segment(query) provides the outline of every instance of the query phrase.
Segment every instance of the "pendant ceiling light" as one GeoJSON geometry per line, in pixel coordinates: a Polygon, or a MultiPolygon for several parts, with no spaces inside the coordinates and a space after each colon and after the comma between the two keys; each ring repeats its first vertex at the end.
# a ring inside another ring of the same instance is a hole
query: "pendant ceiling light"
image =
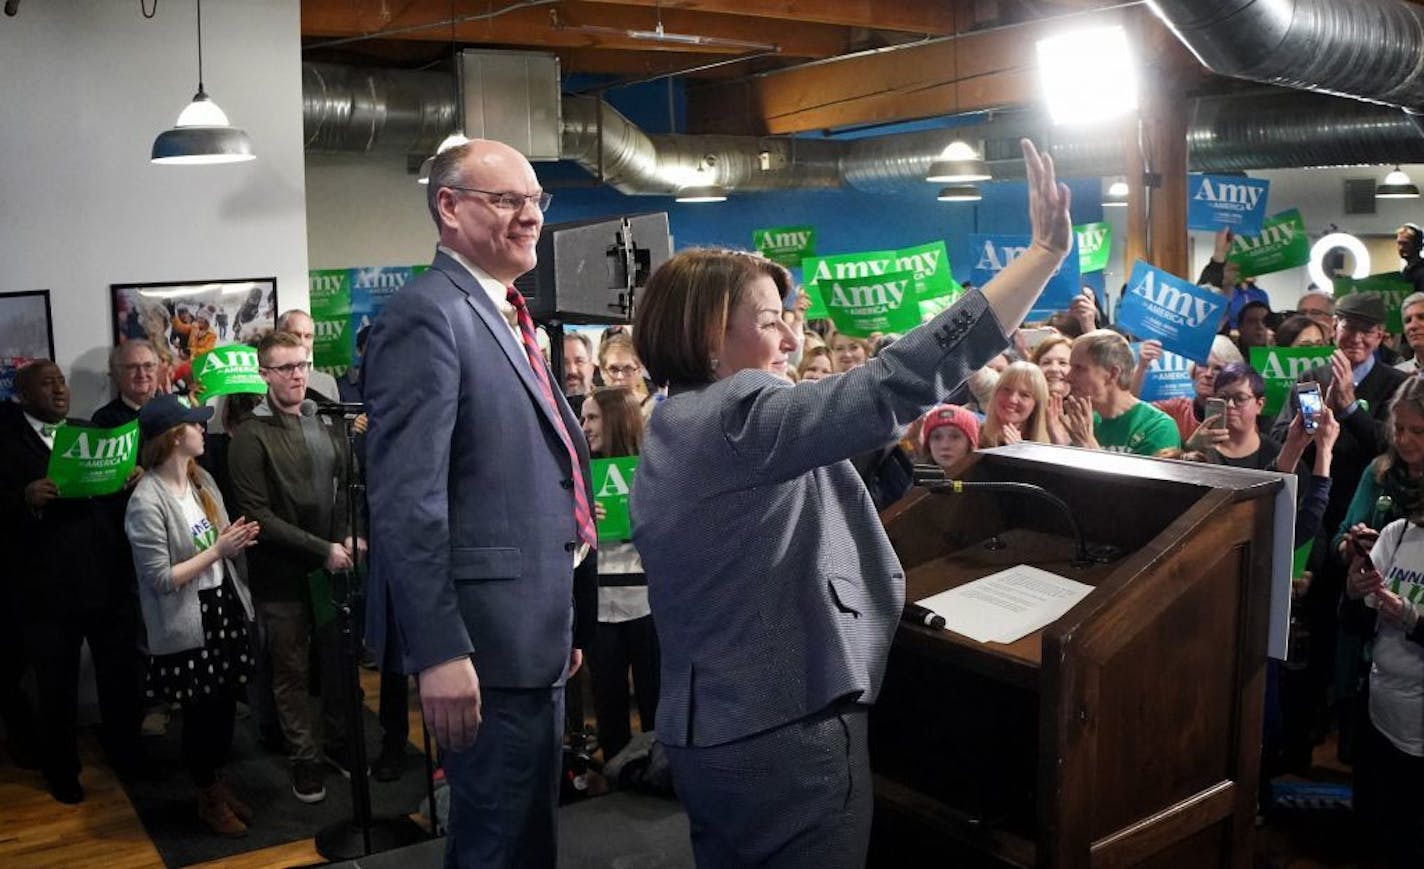
{"type": "Polygon", "coordinates": [[[683,187],[678,190],[676,196],[676,201],[680,203],[707,203],[722,202],[727,199],[727,189],[719,184],[703,184],[683,187]]]}
{"type": "Polygon", "coordinates": [[[1103,207],[1124,207],[1128,205],[1129,188],[1125,179],[1118,177],[1109,187],[1101,203],[1103,207]]]}
{"type": "Polygon", "coordinates": [[[151,162],[159,164],[184,164],[197,165],[248,161],[255,159],[250,140],[246,132],[231,125],[226,115],[208,96],[203,85],[201,0],[197,1],[198,89],[191,103],[180,113],[174,127],[160,134],[154,141],[151,152],[151,162]]]}
{"type": "Polygon", "coordinates": [[[971,184],[960,184],[946,187],[939,192],[937,200],[943,202],[976,202],[981,201],[982,195],[977,185],[971,184]]]}
{"type": "MultiPolygon", "coordinates": [[[[452,0],[450,12],[450,43],[451,61],[454,78],[457,112],[463,119],[464,108],[463,81],[456,27],[458,17],[452,0]]],[[[463,132],[462,120],[460,126],[453,132],[445,137],[437,147],[435,153],[425,159],[419,169],[416,181],[419,185],[428,185],[434,162],[436,156],[449,148],[465,144],[470,141],[463,132]]]]}
{"type": "Polygon", "coordinates": [[[1397,165],[1376,188],[1376,199],[1398,199],[1419,198],[1420,190],[1397,165]]]}
{"type": "MultiPolygon", "coordinates": [[[[955,185],[965,185],[980,181],[990,180],[992,176],[980,153],[962,139],[956,139],[950,143],[930,165],[926,178],[927,182],[955,185]]],[[[953,47],[954,113],[959,113],[959,90],[958,57],[961,47],[958,42],[957,17],[955,23],[955,43],[953,47]]],[[[944,193],[952,188],[946,188],[939,196],[940,201],[977,201],[977,194],[974,200],[962,199],[946,199],[944,193]]]]}

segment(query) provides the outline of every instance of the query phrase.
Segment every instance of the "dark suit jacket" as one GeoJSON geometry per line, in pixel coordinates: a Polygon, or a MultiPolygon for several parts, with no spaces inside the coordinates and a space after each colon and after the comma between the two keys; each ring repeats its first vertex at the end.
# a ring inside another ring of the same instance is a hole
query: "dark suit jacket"
{"type": "MultiPolygon", "coordinates": [[[[1389,401],[1408,375],[1377,360],[1371,371],[1355,389],[1356,398],[1369,405],[1340,420],[1341,431],[1333,450],[1330,496],[1321,532],[1329,536],[1335,534],[1340,521],[1344,518],[1359,481],[1369,463],[1388,447],[1387,414],[1389,401]]],[[[1330,364],[1324,363],[1302,374],[1298,382],[1318,382],[1323,397],[1334,380],[1330,364]]],[[[1273,425],[1271,436],[1283,444],[1295,411],[1294,402],[1287,401],[1273,425]]],[[[1304,461],[1308,467],[1314,456],[1313,445],[1308,448],[1304,461]]]]}
{"type": "MultiPolygon", "coordinates": [[[[381,658],[386,641],[400,643],[405,672],[413,672],[471,654],[482,685],[499,688],[546,687],[563,683],[573,631],[573,492],[569,457],[521,343],[478,282],[462,265],[440,252],[429,271],[403,286],[373,323],[363,363],[364,391],[370,422],[367,438],[371,547],[367,641],[381,658]],[[387,596],[395,624],[387,624],[387,596]]],[[[587,448],[578,423],[558,390],[559,377],[546,366],[562,421],[574,443],[592,504],[587,448]]]]}
{"type": "MultiPolygon", "coordinates": [[[[50,451],[25,418],[18,404],[0,401],[0,503],[0,521],[6,530],[6,564],[14,567],[13,592],[28,617],[61,618],[83,611],[116,611],[119,605],[137,605],[132,565],[121,524],[114,521],[126,500],[126,493],[96,498],[56,499],[39,512],[32,511],[23,498],[26,485],[47,475],[50,451]]],[[[69,424],[88,425],[86,420],[72,419],[69,424]]]]}

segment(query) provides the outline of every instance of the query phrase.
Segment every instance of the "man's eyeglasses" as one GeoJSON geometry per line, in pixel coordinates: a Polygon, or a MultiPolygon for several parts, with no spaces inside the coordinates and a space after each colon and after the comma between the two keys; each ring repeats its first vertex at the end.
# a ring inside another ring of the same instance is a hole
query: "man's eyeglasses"
{"type": "Polygon", "coordinates": [[[1244,407],[1257,399],[1257,396],[1246,394],[1238,394],[1234,395],[1220,395],[1216,397],[1232,407],[1244,407]]]}
{"type": "Polygon", "coordinates": [[[473,193],[479,193],[491,197],[487,200],[497,211],[514,212],[522,210],[526,203],[533,203],[541,213],[546,212],[552,202],[552,193],[542,192],[535,194],[522,194],[511,192],[499,192],[454,185],[444,185],[450,189],[473,193]]]}
{"type": "Polygon", "coordinates": [[[157,363],[150,362],[148,363],[136,363],[122,364],[118,367],[126,373],[130,374],[145,373],[152,373],[156,371],[158,366],[157,363]]]}
{"type": "Polygon", "coordinates": [[[303,362],[291,363],[278,366],[261,366],[262,370],[277,372],[282,376],[286,378],[290,378],[297,373],[305,374],[311,371],[312,364],[309,360],[303,362]]]}

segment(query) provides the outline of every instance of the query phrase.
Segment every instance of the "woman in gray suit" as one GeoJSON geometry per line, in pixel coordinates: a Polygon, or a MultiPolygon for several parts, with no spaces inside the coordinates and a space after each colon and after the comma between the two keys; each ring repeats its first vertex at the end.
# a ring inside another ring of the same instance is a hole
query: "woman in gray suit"
{"type": "Polygon", "coordinates": [[[699,866],[863,866],[872,806],[865,715],[877,694],[904,597],[904,575],[869,498],[848,457],[893,444],[911,422],[949,395],[968,375],[1004,348],[1072,244],[1068,189],[1056,182],[1052,161],[1024,140],[1033,244],[993,280],[853,371],[793,386],[784,374],[797,340],[780,315],[791,286],[786,270],[755,255],[729,250],[690,250],[673,257],[651,277],[640,301],[634,332],[639,354],[656,383],[671,390],[651,419],[631,500],[635,544],[642,555],[663,656],[657,727],[690,821],[699,866]]]}

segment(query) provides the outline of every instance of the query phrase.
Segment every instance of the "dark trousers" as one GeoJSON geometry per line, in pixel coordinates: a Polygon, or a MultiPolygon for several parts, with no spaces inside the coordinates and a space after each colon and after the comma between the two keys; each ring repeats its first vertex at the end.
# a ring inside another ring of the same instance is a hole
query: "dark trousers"
{"type": "Polygon", "coordinates": [[[645,732],[653,729],[659,692],[660,655],[652,615],[624,622],[598,622],[589,664],[592,673],[595,711],[600,744],[603,749],[605,761],[610,760],[627,745],[631,737],[629,715],[630,701],[628,675],[631,668],[641,727],[645,732]]]}
{"type": "Polygon", "coordinates": [[[218,771],[226,762],[232,741],[235,716],[235,700],[230,693],[220,696],[207,696],[184,701],[182,705],[183,718],[182,747],[184,762],[195,784],[201,789],[214,784],[218,771]]]}
{"type": "Polygon", "coordinates": [[[1397,869],[1417,869],[1424,864],[1424,759],[1399,751],[1371,722],[1362,726],[1354,770],[1353,802],[1356,815],[1363,828],[1362,844],[1371,847],[1383,860],[1382,865],[1397,869]]]}
{"type": "Polygon", "coordinates": [[[693,849],[698,867],[804,867],[860,869],[865,865],[871,825],[873,800],[867,744],[867,706],[841,704],[807,718],[734,742],[712,747],[665,747],[677,792],[689,816],[693,849]]]}
{"type": "Polygon", "coordinates": [[[23,689],[24,677],[29,668],[22,626],[14,603],[1,597],[0,602],[8,611],[0,615],[0,721],[4,724],[6,738],[13,750],[31,752],[37,747],[38,735],[30,702],[23,689]]]}
{"type": "Polygon", "coordinates": [[[446,869],[492,869],[496,867],[527,869],[554,869],[557,861],[557,806],[561,772],[564,687],[522,690],[485,688],[481,690],[483,720],[473,746],[463,752],[446,751],[441,755],[451,792],[450,814],[445,857],[446,869]]]}
{"type": "Polygon", "coordinates": [[[76,724],[81,645],[87,640],[94,666],[102,720],[101,740],[112,761],[119,767],[135,759],[138,752],[138,732],[141,704],[136,688],[142,665],[136,643],[135,613],[126,605],[118,611],[88,611],[61,618],[32,619],[25,625],[26,650],[35,673],[41,724],[41,763],[46,776],[59,782],[77,776],[80,769],[76,724]]]}
{"type": "Polygon", "coordinates": [[[402,673],[384,669],[380,672],[379,691],[378,717],[382,731],[382,748],[389,751],[402,751],[409,740],[409,704],[408,677],[402,673]]]}

